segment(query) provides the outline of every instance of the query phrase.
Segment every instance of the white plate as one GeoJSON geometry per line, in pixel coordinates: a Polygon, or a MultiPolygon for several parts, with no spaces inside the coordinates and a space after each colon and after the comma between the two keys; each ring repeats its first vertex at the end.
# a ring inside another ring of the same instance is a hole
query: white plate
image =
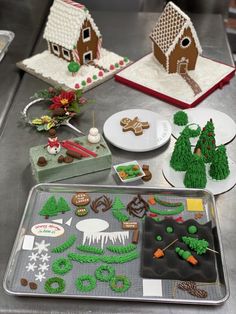
{"type": "Polygon", "coordinates": [[[165,144],[169,139],[171,135],[171,126],[169,122],[156,113],[148,110],[142,109],[131,109],[129,110],[121,111],[109,117],[106,121],[104,125],[103,130],[105,136],[108,141],[115,146],[124,150],[134,152],[143,152],[153,150],[165,144]],[[121,119],[125,117],[132,119],[137,116],[141,121],[145,122],[145,121],[149,122],[150,127],[148,129],[144,129],[142,135],[136,136],[132,131],[124,132],[122,131],[122,127],[120,124],[121,119]]]}
{"type": "MultiPolygon", "coordinates": [[[[208,121],[212,118],[215,128],[215,132],[216,146],[230,142],[236,135],[236,123],[226,114],[222,112],[212,109],[206,109],[194,108],[192,109],[182,110],[187,113],[188,117],[188,124],[193,123],[197,123],[202,129],[208,121]]],[[[172,117],[172,133],[175,138],[178,138],[185,126],[178,126],[173,123],[173,115],[172,117]]],[[[192,145],[196,145],[198,137],[190,139],[192,145]]]]}
{"type": "Polygon", "coordinates": [[[145,174],[143,170],[142,169],[142,168],[136,160],[128,162],[127,162],[115,165],[113,167],[116,173],[119,178],[123,183],[132,182],[133,182],[140,179],[144,176],[145,176],[145,174]],[[121,166],[126,166],[130,165],[133,164],[139,166],[141,174],[142,175],[132,178],[126,179],[122,179],[119,174],[117,170],[118,167],[121,166]]]}
{"type": "MultiPolygon", "coordinates": [[[[230,173],[229,175],[226,179],[217,181],[218,180],[214,180],[209,176],[208,171],[209,173],[210,163],[206,164],[207,182],[205,189],[209,190],[211,192],[215,195],[217,195],[225,192],[231,189],[236,183],[236,165],[232,160],[228,158],[229,163],[230,173]]],[[[162,171],[165,178],[172,186],[180,188],[185,188],[183,181],[184,181],[185,172],[183,171],[175,171],[170,165],[170,161],[171,155],[169,155],[165,160],[163,166],[162,171]]]]}

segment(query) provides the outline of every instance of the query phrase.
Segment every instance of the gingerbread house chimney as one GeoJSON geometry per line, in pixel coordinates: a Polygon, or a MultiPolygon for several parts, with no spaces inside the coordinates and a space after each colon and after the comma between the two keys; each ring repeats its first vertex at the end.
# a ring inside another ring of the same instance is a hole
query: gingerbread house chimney
{"type": "Polygon", "coordinates": [[[71,61],[75,61],[82,65],[83,64],[88,63],[97,58],[99,59],[102,40],[102,37],[100,32],[94,21],[86,7],[82,4],[69,0],[55,0],[50,10],[43,37],[47,40],[49,51],[56,56],[69,62],[71,61]]]}
{"type": "Polygon", "coordinates": [[[165,69],[169,73],[184,73],[190,70],[194,70],[195,68],[198,55],[202,53],[202,49],[199,42],[195,29],[189,17],[172,2],[168,2],[156,25],[152,31],[150,37],[153,43],[153,53],[155,58],[165,69]]]}

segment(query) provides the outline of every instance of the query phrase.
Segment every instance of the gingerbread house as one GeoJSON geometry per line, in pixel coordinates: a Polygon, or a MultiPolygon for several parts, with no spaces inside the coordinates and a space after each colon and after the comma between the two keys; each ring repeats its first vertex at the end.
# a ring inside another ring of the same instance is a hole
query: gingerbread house
{"type": "Polygon", "coordinates": [[[189,17],[183,12],[173,2],[168,2],[156,25],[152,31],[150,37],[153,43],[153,52],[154,56],[165,69],[169,73],[185,73],[189,70],[194,70],[198,56],[202,51],[195,29],[189,17]]]}
{"type": "Polygon", "coordinates": [[[43,37],[47,40],[49,51],[56,56],[69,62],[72,61],[76,61],[82,65],[88,63],[97,58],[99,59],[102,39],[101,34],[89,12],[85,6],[79,3],[69,0],[55,0],[50,10],[43,37]]]}

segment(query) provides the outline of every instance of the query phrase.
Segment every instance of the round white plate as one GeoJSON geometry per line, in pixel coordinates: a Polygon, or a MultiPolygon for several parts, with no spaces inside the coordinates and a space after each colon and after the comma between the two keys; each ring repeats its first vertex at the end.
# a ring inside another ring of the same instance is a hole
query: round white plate
{"type": "MultiPolygon", "coordinates": [[[[193,123],[197,123],[202,129],[207,122],[212,118],[215,128],[215,132],[216,146],[230,142],[236,135],[236,123],[226,114],[222,112],[212,109],[206,109],[194,108],[192,109],[182,110],[187,113],[188,117],[188,124],[193,123]]],[[[178,138],[180,134],[184,128],[184,126],[178,126],[173,123],[173,115],[172,117],[172,133],[175,138],[178,138]]],[[[192,145],[196,145],[198,137],[190,139],[192,145]]]]}
{"type": "MultiPolygon", "coordinates": [[[[217,195],[225,192],[231,189],[236,183],[236,165],[232,160],[228,158],[229,163],[230,173],[228,177],[226,179],[218,181],[217,180],[213,180],[208,173],[209,172],[210,164],[206,164],[207,182],[205,189],[209,190],[211,192],[215,195],[217,195]]],[[[183,181],[184,181],[185,172],[183,171],[175,171],[170,165],[170,160],[171,156],[169,155],[165,160],[163,166],[162,171],[165,178],[172,186],[180,188],[185,188],[183,181]]]]}
{"type": "Polygon", "coordinates": [[[140,109],[131,109],[129,110],[121,111],[109,117],[106,121],[104,125],[103,130],[105,136],[108,141],[115,146],[124,150],[134,152],[143,152],[153,150],[165,144],[169,139],[171,135],[171,126],[168,120],[164,120],[161,116],[154,112],[148,110],[140,109]],[[124,132],[122,131],[122,127],[120,124],[121,119],[125,117],[132,119],[138,117],[140,121],[148,122],[150,126],[148,129],[144,129],[142,135],[136,136],[132,131],[124,132]]]}

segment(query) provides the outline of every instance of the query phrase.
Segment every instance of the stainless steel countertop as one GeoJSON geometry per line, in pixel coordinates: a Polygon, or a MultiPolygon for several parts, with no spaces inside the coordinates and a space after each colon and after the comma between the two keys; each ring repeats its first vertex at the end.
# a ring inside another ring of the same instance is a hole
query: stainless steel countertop
{"type": "MultiPolygon", "coordinates": [[[[6,121],[5,126],[0,142],[0,197],[1,201],[0,256],[0,276],[2,280],[24,207],[29,190],[35,183],[32,177],[29,161],[29,147],[47,142],[46,134],[38,133],[20,122],[20,113],[34,92],[48,86],[43,82],[25,73],[15,97],[6,121]]],[[[235,313],[236,303],[236,275],[235,268],[236,252],[235,248],[236,238],[235,226],[236,220],[234,205],[236,199],[235,188],[217,198],[217,204],[223,243],[230,281],[231,297],[223,306],[215,307],[145,303],[83,300],[52,299],[16,297],[8,296],[0,286],[0,313],[125,313],[202,313],[206,313],[214,311],[218,313],[235,313]]],[[[136,60],[151,51],[151,44],[148,36],[159,15],[155,13],[128,13],[94,12],[93,16],[103,35],[105,47],[131,59],[136,60]]],[[[92,123],[91,110],[96,110],[96,121],[100,131],[107,117],[118,111],[133,108],[143,108],[152,110],[166,117],[171,117],[178,108],[117,83],[113,79],[86,93],[86,97],[97,100],[95,104],[90,104],[88,110],[81,115],[79,127],[87,133],[92,123]]],[[[222,19],[219,15],[193,15],[193,21],[199,35],[205,56],[227,63],[232,65],[232,59],[224,30],[222,19]]],[[[123,151],[110,145],[113,156],[113,163],[136,159],[149,164],[154,178],[144,185],[151,186],[170,187],[161,174],[161,166],[163,161],[173,148],[174,141],[172,137],[170,142],[160,149],[150,152],[137,154],[123,151]]],[[[199,108],[211,108],[220,110],[228,114],[236,121],[236,109],[235,105],[236,93],[236,81],[234,77],[230,84],[212,94],[200,104],[199,108]]],[[[100,184],[119,184],[109,170],[62,181],[67,183],[100,184]]],[[[63,139],[75,136],[71,131],[65,128],[58,130],[58,138],[63,139]]],[[[235,161],[236,148],[234,141],[227,146],[229,157],[235,161]]],[[[47,45],[40,39],[34,53],[43,50],[47,45]]]]}

